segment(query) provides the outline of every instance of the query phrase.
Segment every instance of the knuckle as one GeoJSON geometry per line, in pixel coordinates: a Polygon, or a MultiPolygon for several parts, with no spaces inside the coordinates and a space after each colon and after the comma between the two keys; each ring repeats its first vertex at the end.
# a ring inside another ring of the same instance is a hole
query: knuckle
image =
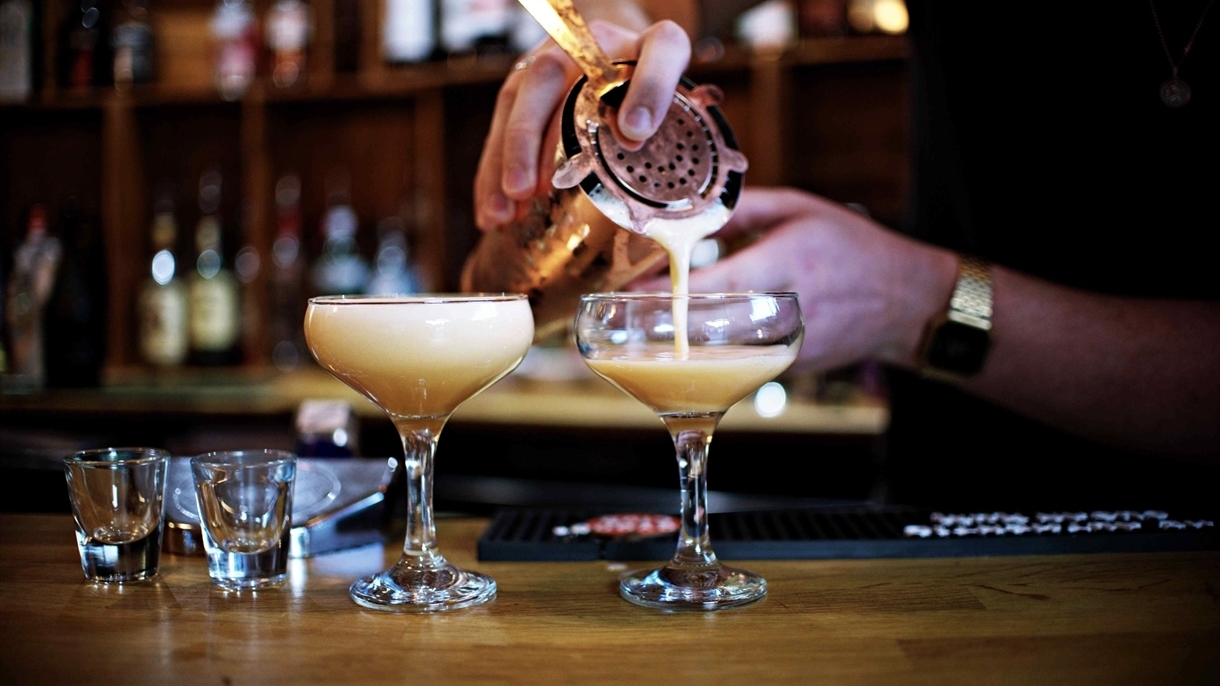
{"type": "Polygon", "coordinates": [[[658,40],[668,44],[682,44],[689,45],[689,37],[683,28],[679,25],[671,20],[662,20],[649,27],[645,32],[648,37],[654,40],[658,40]]]}
{"type": "Polygon", "coordinates": [[[535,75],[549,80],[563,78],[566,73],[568,57],[548,51],[544,51],[537,54],[534,60],[526,72],[531,72],[535,75]]]}

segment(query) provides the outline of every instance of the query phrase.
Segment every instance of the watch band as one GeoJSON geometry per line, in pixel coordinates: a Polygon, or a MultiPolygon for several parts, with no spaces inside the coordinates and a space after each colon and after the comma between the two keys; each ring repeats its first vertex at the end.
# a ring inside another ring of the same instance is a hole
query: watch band
{"type": "Polygon", "coordinates": [[[991,320],[993,309],[993,292],[989,264],[975,255],[959,255],[956,281],[947,309],[929,322],[921,346],[920,357],[923,365],[921,370],[924,376],[942,381],[955,382],[978,373],[982,368],[990,347],[991,320]]]}
{"type": "Polygon", "coordinates": [[[948,319],[990,332],[991,326],[993,292],[989,264],[985,261],[973,255],[963,254],[959,256],[958,276],[946,315],[948,319]]]}

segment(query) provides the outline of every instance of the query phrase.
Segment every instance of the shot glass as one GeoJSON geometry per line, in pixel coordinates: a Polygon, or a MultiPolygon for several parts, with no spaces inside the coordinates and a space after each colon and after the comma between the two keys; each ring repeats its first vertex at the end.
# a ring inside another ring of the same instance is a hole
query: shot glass
{"type": "Polygon", "coordinates": [[[169,452],[154,448],[131,447],[127,448],[105,448],[81,451],[64,458],[65,474],[76,527],[78,547],[85,577],[93,582],[120,583],[149,579],[157,575],[163,536],[163,503],[169,452]]]}
{"type": "Polygon", "coordinates": [[[285,580],[289,551],[293,487],[295,479],[297,455],[289,452],[274,450],[244,450],[206,453],[190,459],[196,491],[210,578],[213,584],[228,590],[256,589],[279,585],[285,580]]]}

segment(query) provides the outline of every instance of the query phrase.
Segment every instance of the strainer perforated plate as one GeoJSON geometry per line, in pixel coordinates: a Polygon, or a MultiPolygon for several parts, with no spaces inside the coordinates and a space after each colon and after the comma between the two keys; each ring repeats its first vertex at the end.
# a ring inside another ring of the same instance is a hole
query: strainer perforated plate
{"type": "Polygon", "coordinates": [[[599,209],[621,227],[642,233],[655,221],[684,221],[710,213],[727,218],[740,196],[742,175],[747,167],[747,160],[736,148],[736,140],[717,106],[723,94],[712,85],[695,85],[684,78],[671,102],[666,116],[657,132],[638,150],[629,150],[616,139],[612,126],[626,83],[600,98],[585,82],[573,89],[565,106],[562,119],[563,149],[566,157],[557,168],[552,182],[556,188],[569,188],[580,184],[599,209]]]}

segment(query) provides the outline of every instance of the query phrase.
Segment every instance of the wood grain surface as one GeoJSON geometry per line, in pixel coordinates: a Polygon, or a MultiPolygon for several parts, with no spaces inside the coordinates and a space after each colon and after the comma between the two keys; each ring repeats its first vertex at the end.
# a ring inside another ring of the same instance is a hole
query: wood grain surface
{"type": "Polygon", "coordinates": [[[556,563],[479,563],[473,551],[486,519],[440,520],[439,545],[452,562],[488,573],[499,581],[499,597],[483,607],[430,615],[391,614],[361,609],[347,597],[348,583],[397,559],[399,541],[292,562],[285,587],[256,593],[225,593],[209,585],[203,558],[164,556],[158,581],[121,586],[89,585],[81,574],[71,519],[61,515],[0,515],[0,684],[205,684],[221,686],[293,684],[1216,684],[1220,659],[1220,554],[1215,552],[896,560],[753,561],[745,565],[769,579],[770,595],[758,604],[716,613],[664,613],[631,605],[617,597],[616,580],[624,567],[604,562],[556,563]]]}

